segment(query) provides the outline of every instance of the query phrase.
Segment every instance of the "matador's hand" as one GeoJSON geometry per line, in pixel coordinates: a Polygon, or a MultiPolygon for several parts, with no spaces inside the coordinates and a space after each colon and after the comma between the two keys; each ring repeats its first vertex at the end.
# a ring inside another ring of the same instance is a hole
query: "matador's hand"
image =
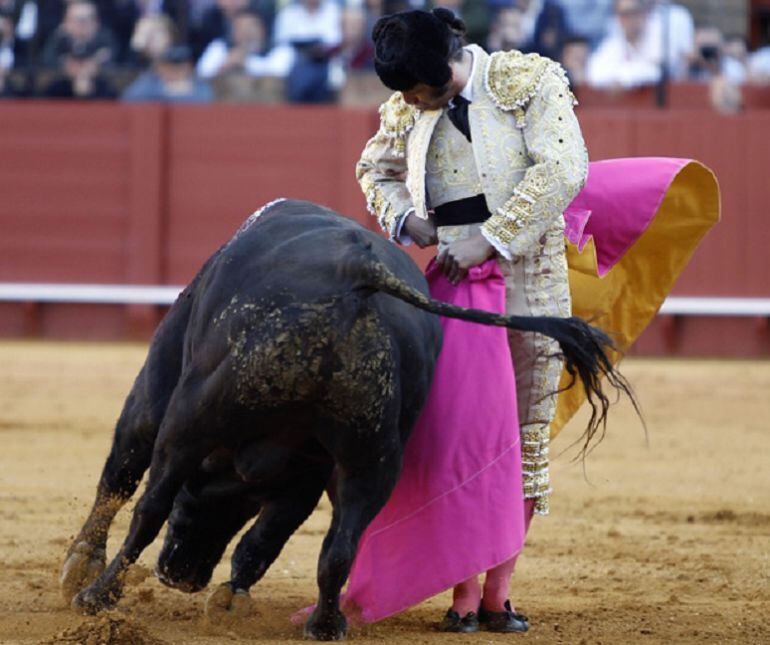
{"type": "Polygon", "coordinates": [[[437,228],[431,217],[426,220],[419,217],[413,212],[408,215],[404,224],[404,228],[413,241],[421,248],[425,248],[434,245],[438,244],[437,228]]]}
{"type": "Polygon", "coordinates": [[[477,234],[470,238],[453,242],[440,252],[436,261],[444,274],[451,283],[456,285],[466,276],[469,269],[481,264],[494,255],[496,249],[478,232],[477,234]]]}

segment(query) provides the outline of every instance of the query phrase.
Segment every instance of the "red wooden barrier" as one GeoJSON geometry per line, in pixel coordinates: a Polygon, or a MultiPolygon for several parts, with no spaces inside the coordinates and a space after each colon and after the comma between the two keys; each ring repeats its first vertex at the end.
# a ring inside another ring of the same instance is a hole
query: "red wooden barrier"
{"type": "MultiPolygon", "coordinates": [[[[11,103],[0,103],[0,281],[179,284],[187,282],[205,259],[259,206],[282,195],[321,202],[375,229],[354,178],[354,165],[362,146],[377,126],[377,115],[370,110],[273,106],[224,105],[192,107],[11,103]]],[[[712,167],[721,181],[724,198],[724,221],[709,235],[675,290],[678,295],[770,296],[767,255],[770,244],[770,228],[765,224],[768,187],[770,112],[758,111],[730,117],[697,110],[664,111],[591,109],[581,107],[580,116],[592,159],[644,155],[694,157],[712,167]]],[[[15,336],[28,331],[58,337],[118,337],[148,334],[160,313],[149,307],[101,307],[69,305],[26,306],[0,304],[0,335],[15,336]]],[[[675,331],[676,348],[687,353],[721,353],[714,339],[714,326],[723,330],[725,323],[684,320],[675,331]]],[[[727,354],[766,354],[770,345],[761,321],[731,321],[744,331],[727,354]]],[[[660,331],[645,336],[639,348],[656,354],[665,349],[660,331]]],[[[415,253],[422,264],[430,254],[415,253]]]]}

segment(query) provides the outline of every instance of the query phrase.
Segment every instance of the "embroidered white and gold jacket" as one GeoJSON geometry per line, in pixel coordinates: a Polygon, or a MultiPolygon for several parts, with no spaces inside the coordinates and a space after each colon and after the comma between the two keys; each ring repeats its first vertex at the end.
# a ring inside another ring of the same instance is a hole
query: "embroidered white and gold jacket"
{"type": "MultiPolygon", "coordinates": [[[[563,212],[585,183],[588,165],[586,149],[573,108],[575,102],[563,70],[557,63],[535,54],[525,55],[517,51],[488,54],[478,46],[469,45],[474,57],[474,97],[469,109],[472,146],[480,181],[491,215],[482,227],[482,233],[504,258],[539,254],[546,233],[564,229],[563,212]]],[[[401,92],[397,92],[380,108],[381,124],[377,133],[366,145],[356,169],[357,177],[366,196],[369,209],[389,236],[394,237],[400,218],[413,207],[419,217],[428,218],[428,202],[425,185],[426,159],[433,132],[443,110],[420,111],[404,102],[401,92]]]]}

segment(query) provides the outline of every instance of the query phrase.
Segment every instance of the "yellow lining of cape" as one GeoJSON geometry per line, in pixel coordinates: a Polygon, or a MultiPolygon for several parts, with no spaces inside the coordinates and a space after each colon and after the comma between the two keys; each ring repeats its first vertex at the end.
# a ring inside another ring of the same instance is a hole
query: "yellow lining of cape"
{"type": "MultiPolygon", "coordinates": [[[[690,162],[681,168],[671,183],[653,220],[635,243],[603,278],[599,278],[593,238],[589,240],[581,254],[574,245],[568,244],[567,255],[573,314],[581,317],[610,334],[622,352],[628,349],[652,320],[705,234],[720,219],[720,196],[718,182],[710,170],[698,162],[690,162]]],[[[579,385],[559,394],[555,419],[551,426],[551,438],[556,437],[586,399],[583,388],[579,385]]],[[[561,382],[563,388],[569,383],[569,377],[564,371],[561,382]]],[[[612,362],[617,362],[621,355],[615,355],[612,362]]]]}

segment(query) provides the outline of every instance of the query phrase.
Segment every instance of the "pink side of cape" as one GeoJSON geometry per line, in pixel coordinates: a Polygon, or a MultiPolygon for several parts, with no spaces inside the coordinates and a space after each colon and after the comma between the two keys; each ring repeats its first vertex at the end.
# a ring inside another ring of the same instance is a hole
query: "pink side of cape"
{"type": "Polygon", "coordinates": [[[661,203],[673,180],[680,171],[691,160],[683,159],[650,157],[614,159],[590,163],[587,183],[565,212],[565,236],[582,251],[590,236],[594,238],[599,275],[603,276],[612,268],[645,231],[659,210],[661,203]]]}
{"type": "MultiPolygon", "coordinates": [[[[342,607],[353,618],[372,623],[403,610],[470,577],[511,558],[521,550],[525,534],[520,448],[513,368],[505,329],[442,318],[444,341],[428,400],[407,444],[402,475],[390,499],[366,531],[359,546],[342,607]]],[[[496,262],[490,261],[472,270],[468,278],[455,288],[431,265],[427,273],[432,297],[455,304],[503,313],[505,309],[505,285],[496,262]]]]}

